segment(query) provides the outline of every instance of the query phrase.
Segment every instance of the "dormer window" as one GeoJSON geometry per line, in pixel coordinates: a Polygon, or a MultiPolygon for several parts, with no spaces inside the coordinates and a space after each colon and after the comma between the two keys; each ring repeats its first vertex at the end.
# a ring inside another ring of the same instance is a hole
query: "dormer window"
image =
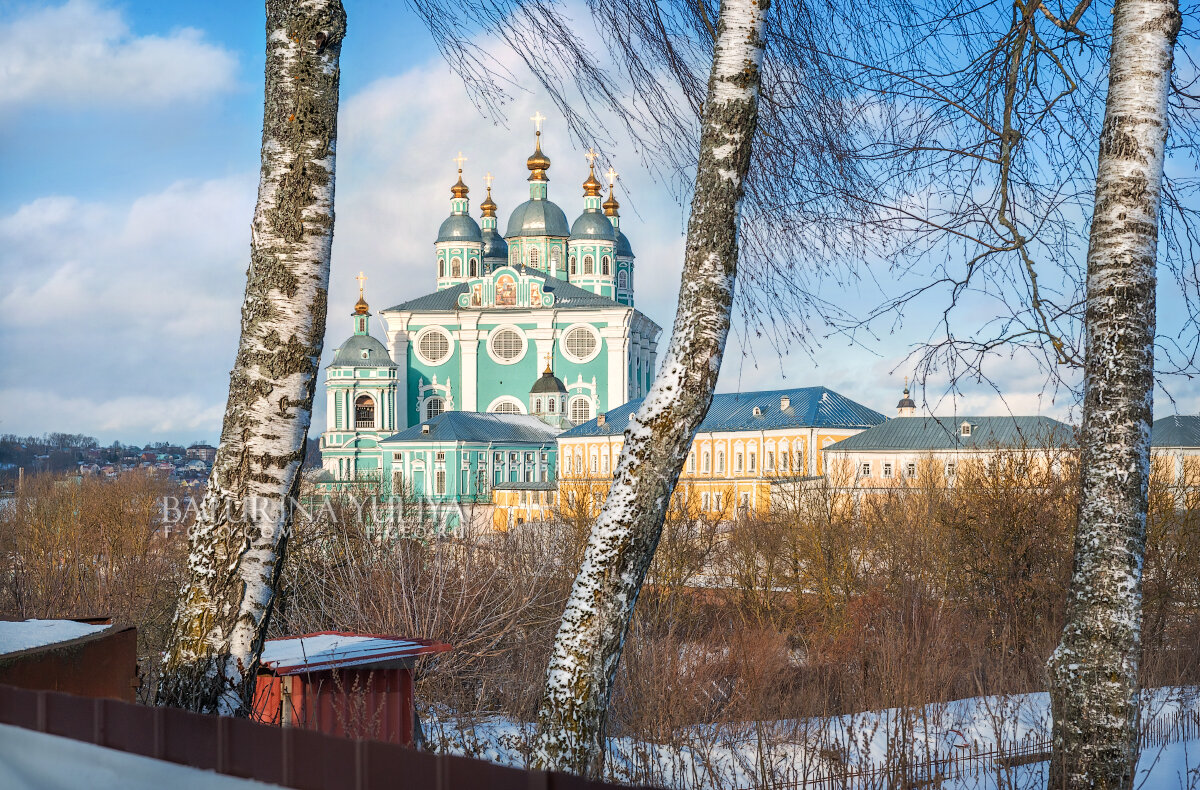
{"type": "Polygon", "coordinates": [[[364,348],[361,352],[361,358],[365,360],[369,359],[369,350],[365,349],[364,348]]]}
{"type": "Polygon", "coordinates": [[[967,437],[971,436],[972,428],[971,424],[968,422],[963,422],[960,427],[960,435],[963,437],[967,437]]]}
{"type": "Polygon", "coordinates": [[[761,417],[763,414],[761,407],[755,406],[753,409],[753,417],[761,417]]]}

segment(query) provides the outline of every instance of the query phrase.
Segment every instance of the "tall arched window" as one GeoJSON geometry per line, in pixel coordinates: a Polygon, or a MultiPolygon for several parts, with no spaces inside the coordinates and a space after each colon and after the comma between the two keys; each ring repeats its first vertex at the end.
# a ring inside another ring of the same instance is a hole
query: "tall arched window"
{"type": "Polygon", "coordinates": [[[515,264],[519,263],[519,250],[514,246],[510,252],[510,263],[515,265],[515,264]]]}
{"type": "Polygon", "coordinates": [[[725,469],[725,455],[723,451],[717,453],[717,467],[716,469],[717,473],[724,473],[725,469]]]}
{"type": "Polygon", "coordinates": [[[609,256],[606,255],[602,257],[602,261],[601,266],[602,266],[601,273],[604,275],[609,275],[611,272],[610,260],[609,256]]]}
{"type": "Polygon", "coordinates": [[[478,263],[477,259],[471,257],[469,265],[469,273],[472,278],[478,276],[478,263]]]}
{"type": "Polygon", "coordinates": [[[594,274],[594,258],[590,255],[585,255],[583,262],[583,274],[594,274]]]}
{"type": "Polygon", "coordinates": [[[529,265],[534,268],[539,268],[540,258],[540,251],[535,247],[529,250],[529,265]]]}
{"type": "Polygon", "coordinates": [[[534,413],[542,413],[542,402],[541,398],[536,398],[534,402],[534,413]]]}
{"type": "Polygon", "coordinates": [[[571,255],[569,259],[569,273],[574,276],[577,272],[577,260],[575,255],[571,255]]]}
{"type": "Polygon", "coordinates": [[[373,399],[367,395],[360,395],[355,402],[355,428],[374,428],[375,406],[373,399]]]}
{"type": "Polygon", "coordinates": [[[591,405],[589,399],[584,396],[577,396],[571,400],[569,407],[570,411],[570,418],[573,423],[578,424],[585,422],[591,419],[591,405]]]}
{"type": "Polygon", "coordinates": [[[458,278],[462,276],[462,260],[456,257],[452,259],[451,272],[451,277],[458,278]]]}
{"type": "Polygon", "coordinates": [[[439,259],[438,264],[438,277],[445,277],[445,264],[444,260],[439,259]]]}
{"type": "Polygon", "coordinates": [[[711,471],[711,456],[709,452],[705,451],[702,456],[702,471],[707,473],[711,471]]]}
{"type": "Polygon", "coordinates": [[[552,249],[550,254],[551,262],[551,268],[554,270],[561,268],[561,250],[557,247],[552,249]]]}
{"type": "Polygon", "coordinates": [[[425,416],[427,420],[432,419],[445,411],[444,400],[439,397],[431,397],[426,401],[425,416]]]}
{"type": "Polygon", "coordinates": [[[548,413],[552,414],[556,413],[557,401],[556,397],[550,397],[547,401],[547,409],[548,413]]]}
{"type": "Polygon", "coordinates": [[[619,270],[617,277],[617,287],[623,289],[628,287],[628,279],[627,274],[625,270],[619,270]]]}

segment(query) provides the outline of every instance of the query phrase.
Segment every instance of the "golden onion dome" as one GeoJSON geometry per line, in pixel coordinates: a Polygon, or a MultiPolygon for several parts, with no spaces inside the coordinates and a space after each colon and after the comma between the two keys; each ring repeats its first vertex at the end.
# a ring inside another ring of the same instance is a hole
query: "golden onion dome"
{"type": "Polygon", "coordinates": [[[614,196],[614,189],[612,183],[610,186],[608,197],[604,202],[602,206],[606,215],[610,217],[614,216],[618,216],[619,203],[614,196]]]}
{"type": "Polygon", "coordinates": [[[583,183],[584,195],[585,197],[601,195],[602,184],[596,178],[594,172],[594,166],[589,165],[589,177],[583,183]]]}
{"type": "Polygon", "coordinates": [[[483,217],[496,217],[498,206],[492,199],[491,194],[491,187],[488,185],[486,198],[480,205],[483,217]]]}
{"type": "Polygon", "coordinates": [[[529,180],[533,180],[538,181],[547,180],[546,173],[550,167],[551,163],[549,159],[542,151],[540,147],[540,130],[536,134],[536,140],[535,151],[527,160],[527,166],[531,173],[529,180]]]}
{"type": "Polygon", "coordinates": [[[356,303],[355,308],[354,315],[369,315],[369,307],[361,292],[359,299],[356,303]]]}
{"type": "Polygon", "coordinates": [[[469,189],[462,180],[462,172],[461,168],[458,172],[459,176],[456,184],[452,186],[451,190],[453,198],[466,198],[469,192],[469,189]]]}

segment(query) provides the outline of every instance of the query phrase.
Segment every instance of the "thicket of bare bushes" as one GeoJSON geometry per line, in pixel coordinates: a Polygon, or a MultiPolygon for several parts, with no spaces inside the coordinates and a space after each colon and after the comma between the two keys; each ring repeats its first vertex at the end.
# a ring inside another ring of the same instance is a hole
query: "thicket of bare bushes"
{"type": "MultiPolygon", "coordinates": [[[[779,488],[769,515],[736,511],[700,518],[694,493],[682,486],[675,496],[629,638],[612,704],[609,734],[667,747],[714,745],[734,731],[759,733],[764,774],[777,781],[813,770],[812,766],[769,766],[772,750],[804,733],[783,733],[769,722],[935,702],[985,694],[1045,690],[1045,660],[1058,639],[1069,575],[1078,478],[1075,468],[1017,452],[987,464],[961,464],[951,487],[940,464],[921,464],[915,477],[871,490],[838,469],[824,479],[779,488]]],[[[388,529],[361,503],[338,501],[297,518],[271,634],[340,629],[441,639],[455,647],[418,667],[419,702],[467,723],[493,714],[530,722],[539,699],[547,656],[590,524],[592,495],[560,496],[563,510],[552,524],[526,523],[505,532],[469,527],[445,535],[438,523],[410,515],[388,529]]],[[[102,613],[139,627],[145,671],[151,673],[167,632],[182,573],[184,541],[165,539],[160,527],[161,498],[179,493],[152,475],[125,475],[114,481],[30,478],[20,499],[0,509],[4,616],[45,617],[102,613]]],[[[1200,507],[1179,491],[1156,482],[1152,490],[1145,580],[1144,681],[1149,686],[1200,682],[1200,507]]],[[[661,763],[647,753],[640,769],[619,778],[663,782],[661,763]]],[[[716,782],[714,776],[671,783],[695,786],[716,782]]]]}
{"type": "Polygon", "coordinates": [[[27,477],[17,494],[0,506],[0,616],[14,619],[110,616],[116,626],[137,626],[139,662],[142,677],[141,696],[147,700],[170,627],[186,559],[186,521],[163,528],[163,506],[177,506],[185,495],[176,484],[145,470],[125,473],[112,480],[88,476],[77,478],[44,473],[27,477]]]}

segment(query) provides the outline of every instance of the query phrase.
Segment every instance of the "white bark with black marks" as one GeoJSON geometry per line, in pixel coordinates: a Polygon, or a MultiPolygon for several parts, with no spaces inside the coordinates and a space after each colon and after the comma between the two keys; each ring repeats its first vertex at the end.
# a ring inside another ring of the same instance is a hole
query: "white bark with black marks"
{"type": "Polygon", "coordinates": [[[266,4],[266,54],[264,115],[259,193],[252,224],[251,257],[241,318],[241,336],[230,387],[219,449],[190,541],[189,580],[182,591],[158,693],[159,703],[226,715],[246,715],[291,525],[290,504],[298,490],[324,336],[334,213],[334,172],[340,50],[347,23],[341,0],[268,0],[266,4]]]}
{"type": "Polygon", "coordinates": [[[738,259],[737,220],[756,127],[764,26],[770,0],[722,0],[714,56],[703,114],[699,156],[678,306],[671,343],[662,366],[644,402],[630,422],[614,482],[593,529],[557,635],[547,673],[547,684],[538,715],[534,762],[542,768],[596,776],[602,767],[605,725],[611,690],[635,603],[659,540],[666,510],[694,436],[711,403],[727,337],[738,259]]]}
{"type": "Polygon", "coordinates": [[[1088,250],[1084,403],[1081,445],[1082,490],[1066,624],[1061,641],[1049,663],[1053,717],[1053,750],[1049,788],[1132,788],[1137,758],[1139,664],[1141,659],[1142,587],[1154,373],[1156,253],[1167,124],[1167,100],[1180,17],[1177,0],[1117,0],[1114,11],[1108,99],[1100,140],[1094,212],[1088,250]]]}

